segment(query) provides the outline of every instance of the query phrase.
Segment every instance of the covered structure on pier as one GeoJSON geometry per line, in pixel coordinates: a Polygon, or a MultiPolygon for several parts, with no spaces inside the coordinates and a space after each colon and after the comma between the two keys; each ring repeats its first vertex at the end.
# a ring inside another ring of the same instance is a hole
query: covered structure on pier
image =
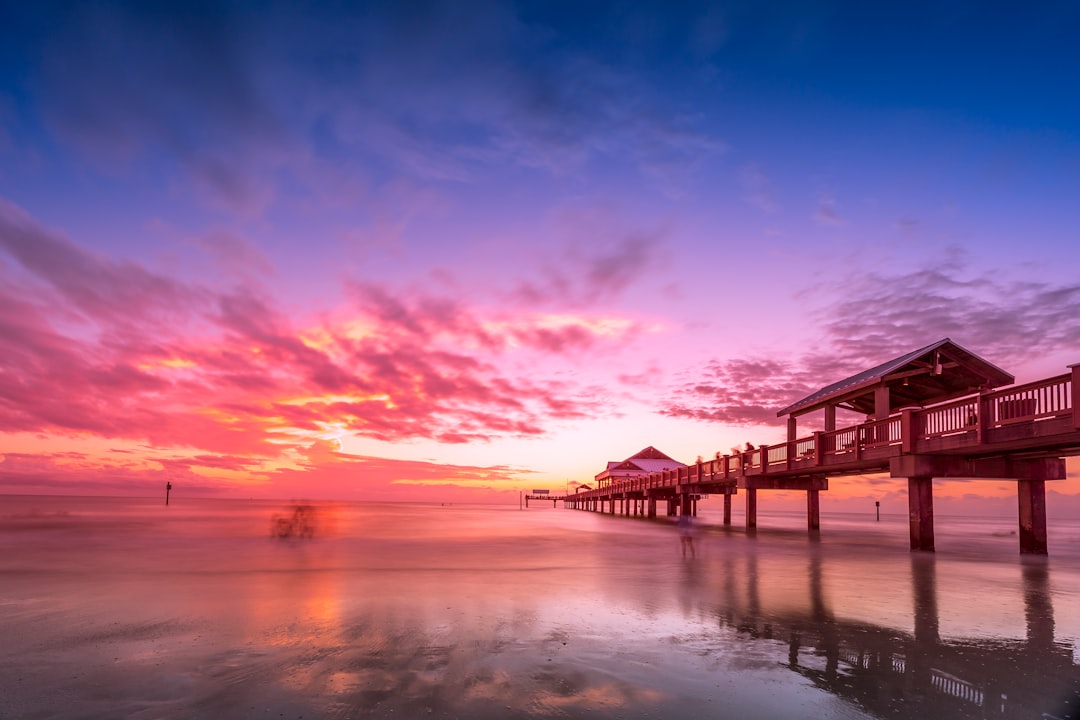
{"type": "Polygon", "coordinates": [[[901,409],[925,407],[975,393],[1013,384],[1014,376],[946,338],[824,387],[777,412],[778,417],[788,415],[788,439],[795,439],[797,417],[821,409],[825,411],[825,432],[836,430],[836,408],[862,413],[869,420],[882,420],[901,409]]]}
{"type": "Polygon", "coordinates": [[[856,464],[864,452],[885,452],[891,477],[907,478],[911,549],[934,550],[933,477],[962,477],[1011,479],[1017,481],[1021,553],[1046,554],[1045,480],[1064,478],[1064,461],[1059,457],[1013,456],[1000,457],[1000,451],[972,449],[969,436],[979,445],[984,445],[991,422],[1004,423],[1034,415],[1040,399],[1032,392],[997,398],[993,407],[988,408],[990,390],[1014,384],[1013,375],[946,338],[822,388],[778,412],[778,416],[788,415],[788,445],[797,441],[796,417],[822,408],[825,412],[824,433],[815,433],[813,454],[819,459],[826,453],[856,464]],[[836,408],[864,414],[867,422],[846,431],[836,432],[836,408]],[[917,448],[917,438],[933,436],[935,445],[917,448]],[[937,407],[936,415],[915,415],[920,408],[937,407]],[[963,398],[967,401],[949,406],[945,404],[963,398]]]}
{"type": "Polygon", "coordinates": [[[599,489],[624,480],[647,477],[650,473],[654,473],[672,469],[686,467],[687,465],[672,458],[653,447],[649,446],[623,461],[609,461],[605,470],[595,476],[596,487],[599,489]]]}

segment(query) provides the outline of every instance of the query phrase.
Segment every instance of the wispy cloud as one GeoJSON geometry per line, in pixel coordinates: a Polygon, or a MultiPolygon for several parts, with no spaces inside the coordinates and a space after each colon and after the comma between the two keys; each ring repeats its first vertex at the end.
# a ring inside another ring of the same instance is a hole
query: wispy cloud
{"type": "MultiPolygon", "coordinates": [[[[673,105],[664,88],[611,61],[606,45],[591,43],[505,3],[424,2],[405,13],[391,6],[326,7],[299,12],[285,4],[254,12],[211,4],[154,5],[117,3],[60,7],[37,49],[28,55],[35,99],[55,136],[111,176],[142,168],[173,176],[175,187],[206,204],[245,217],[265,215],[276,203],[295,203],[347,184],[350,197],[368,199],[368,186],[405,178],[422,183],[471,183],[492,167],[537,170],[560,177],[573,176],[595,160],[624,163],[669,195],[692,193],[699,167],[727,148],[689,101],[673,105]],[[342,175],[343,160],[364,172],[342,175]]],[[[688,23],[684,32],[701,40],[701,27],[688,23]]]]}
{"type": "Polygon", "coordinates": [[[819,196],[816,210],[814,214],[814,220],[820,224],[830,226],[842,226],[846,224],[846,220],[840,215],[835,197],[832,194],[824,193],[819,196]]]}
{"type": "Polygon", "coordinates": [[[195,3],[169,7],[114,3],[92,6],[69,6],[62,8],[41,55],[45,60],[35,69],[37,93],[44,115],[56,133],[104,168],[143,163],[176,162],[203,200],[243,213],[260,212],[274,196],[273,171],[288,156],[296,152],[278,114],[261,86],[258,31],[242,31],[229,10],[195,3]]]}
{"type": "Polygon", "coordinates": [[[553,232],[559,240],[558,250],[546,252],[526,273],[521,273],[509,297],[512,302],[532,306],[563,307],[592,307],[621,297],[636,285],[667,268],[666,248],[669,234],[665,228],[631,228],[607,211],[599,208],[568,208],[559,213],[553,232]]]}
{"type": "Polygon", "coordinates": [[[962,259],[955,256],[940,266],[894,275],[872,271],[852,278],[838,289],[841,299],[827,304],[817,314],[821,341],[809,352],[790,352],[768,357],[747,357],[710,362],[702,371],[687,371],[684,382],[660,409],[662,414],[733,424],[779,424],[776,411],[824,386],[946,336],[1006,369],[1013,358],[1028,362],[1044,353],[1080,346],[1080,284],[1066,285],[1012,279],[998,274],[980,274],[970,271],[962,259]]]}

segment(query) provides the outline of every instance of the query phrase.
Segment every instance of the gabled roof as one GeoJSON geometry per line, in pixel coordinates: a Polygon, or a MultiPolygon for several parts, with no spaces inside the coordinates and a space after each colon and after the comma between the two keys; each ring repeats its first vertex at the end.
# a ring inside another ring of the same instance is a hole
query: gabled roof
{"type": "Polygon", "coordinates": [[[827,386],[779,411],[776,415],[799,415],[831,405],[869,414],[874,412],[874,391],[878,386],[888,385],[890,394],[890,412],[905,407],[918,407],[945,401],[972,393],[981,388],[993,388],[1014,383],[1014,377],[987,361],[945,338],[939,341],[827,386]]]}
{"type": "Polygon", "coordinates": [[[612,471],[624,471],[648,473],[653,473],[680,467],[685,467],[685,464],[675,460],[653,447],[650,446],[623,461],[608,461],[606,470],[596,476],[597,480],[611,476],[612,471]]]}
{"type": "Polygon", "coordinates": [[[628,461],[643,460],[665,460],[678,463],[680,465],[684,464],[679,463],[672,458],[661,452],[652,446],[648,446],[634,455],[627,459],[628,461]]]}

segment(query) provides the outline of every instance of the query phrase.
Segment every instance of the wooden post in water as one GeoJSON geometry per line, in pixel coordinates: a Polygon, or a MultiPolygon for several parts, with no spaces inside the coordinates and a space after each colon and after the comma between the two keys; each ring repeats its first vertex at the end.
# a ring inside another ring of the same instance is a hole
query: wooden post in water
{"type": "Polygon", "coordinates": [[[935,551],[932,485],[932,477],[928,476],[908,477],[909,520],[910,530],[910,546],[912,550],[935,551]]]}
{"type": "Polygon", "coordinates": [[[811,488],[807,490],[807,509],[808,529],[812,531],[820,529],[820,512],[819,491],[815,488],[811,488]]]}
{"type": "Polygon", "coordinates": [[[1020,554],[1025,554],[1048,555],[1045,495],[1045,480],[1030,480],[1020,479],[1018,483],[1019,527],[1020,554]]]}
{"type": "Polygon", "coordinates": [[[756,528],[756,509],[757,505],[756,500],[756,488],[746,488],[746,513],[745,520],[747,529],[756,528]]]}
{"type": "Polygon", "coordinates": [[[732,495],[730,487],[725,487],[723,495],[723,524],[726,526],[730,526],[732,522],[731,517],[732,495]]]}
{"type": "Polygon", "coordinates": [[[171,482],[167,481],[166,486],[166,499],[165,503],[167,507],[169,504],[169,494],[172,488],[171,482]]]}
{"type": "Polygon", "coordinates": [[[876,517],[876,521],[880,522],[880,501],[875,501],[876,517]]]}

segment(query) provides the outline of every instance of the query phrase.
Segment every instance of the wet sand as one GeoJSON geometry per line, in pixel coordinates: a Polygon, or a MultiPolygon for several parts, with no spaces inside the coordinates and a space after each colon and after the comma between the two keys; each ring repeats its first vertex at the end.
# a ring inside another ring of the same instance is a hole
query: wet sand
{"type": "Polygon", "coordinates": [[[648,718],[681,717],[782,718],[962,717],[1077,717],[1080,569],[1073,548],[1034,562],[1017,558],[1006,523],[963,524],[953,537],[942,527],[938,555],[910,555],[894,521],[875,525],[823,515],[824,532],[815,540],[780,516],[753,537],[700,518],[692,552],[684,558],[676,530],[669,522],[607,517],[564,509],[321,504],[314,538],[270,538],[270,518],[284,508],[278,503],[175,500],[167,509],[150,500],[27,498],[0,497],[0,718],[414,718],[648,718]]]}

